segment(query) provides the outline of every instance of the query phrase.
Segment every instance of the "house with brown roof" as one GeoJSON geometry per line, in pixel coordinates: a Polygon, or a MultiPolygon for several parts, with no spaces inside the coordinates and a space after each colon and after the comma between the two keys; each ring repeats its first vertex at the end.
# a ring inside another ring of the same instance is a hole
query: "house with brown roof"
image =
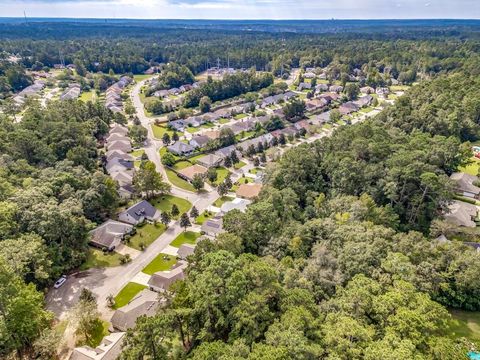
{"type": "Polygon", "coordinates": [[[196,175],[200,175],[202,176],[206,174],[208,170],[206,167],[199,165],[196,164],[178,171],[178,176],[186,180],[191,182],[195,176],[196,175]]]}
{"type": "Polygon", "coordinates": [[[246,183],[248,184],[244,184],[240,185],[236,192],[236,195],[241,198],[248,199],[252,199],[257,198],[262,188],[262,184],[250,183],[246,183]]]}
{"type": "Polygon", "coordinates": [[[108,220],[90,232],[90,238],[89,243],[94,246],[105,250],[112,251],[122,243],[120,242],[124,239],[125,235],[130,234],[133,230],[133,226],[122,222],[112,220],[108,220]]]}

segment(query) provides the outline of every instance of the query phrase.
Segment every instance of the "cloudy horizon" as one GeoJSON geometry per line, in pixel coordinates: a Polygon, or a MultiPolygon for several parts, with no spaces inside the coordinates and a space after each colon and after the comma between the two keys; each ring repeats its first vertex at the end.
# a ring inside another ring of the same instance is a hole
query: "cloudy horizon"
{"type": "Polygon", "coordinates": [[[480,1],[474,0],[460,0],[453,2],[449,0],[427,0],[423,1],[411,0],[339,0],[335,1],[311,0],[158,0],[146,0],[142,1],[126,0],[26,0],[19,1],[6,0],[0,0],[1,17],[22,17],[25,11],[28,17],[108,18],[155,19],[329,19],[333,18],[342,19],[478,19],[480,15],[480,1]]]}

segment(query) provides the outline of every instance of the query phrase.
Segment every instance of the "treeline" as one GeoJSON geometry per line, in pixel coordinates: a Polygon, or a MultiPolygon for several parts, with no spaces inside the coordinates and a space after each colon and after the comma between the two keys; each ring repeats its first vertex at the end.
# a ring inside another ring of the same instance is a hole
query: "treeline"
{"type": "Polygon", "coordinates": [[[10,92],[17,92],[32,84],[33,80],[31,76],[27,75],[23,66],[19,65],[0,59],[0,100],[4,99],[10,92]]]}
{"type": "Polygon", "coordinates": [[[200,101],[203,97],[207,97],[214,102],[235,97],[246,93],[258,91],[272,85],[274,80],[273,76],[269,73],[256,73],[253,69],[246,72],[240,72],[225,75],[222,80],[214,80],[211,78],[205,83],[187,93],[184,100],[184,107],[195,107],[199,105],[200,101]]]}
{"type": "Polygon", "coordinates": [[[478,138],[469,129],[479,121],[475,111],[479,106],[477,75],[464,68],[463,94],[474,93],[466,99],[469,105],[457,119],[456,114],[463,106],[455,101],[457,94],[448,98],[452,88],[459,80],[455,74],[433,80],[413,89],[400,101],[373,120],[338,130],[329,138],[288,150],[281,159],[267,171],[266,185],[257,201],[244,212],[232,211],[224,216],[225,232],[213,242],[201,241],[191,261],[186,280],[176,285],[168,297],[169,305],[154,317],[140,319],[136,328],[128,333],[123,359],[143,358],[159,354],[165,358],[220,359],[382,359],[399,358],[464,359],[469,349],[467,342],[452,338],[449,314],[445,307],[480,310],[479,255],[474,249],[457,242],[441,243],[433,240],[441,226],[431,227],[454,194],[447,176],[471,156],[467,144],[462,146],[463,134],[473,140],[478,138]],[[429,125],[441,122],[447,114],[458,125],[429,131],[429,125]],[[435,106],[438,96],[445,101],[435,106]]]}

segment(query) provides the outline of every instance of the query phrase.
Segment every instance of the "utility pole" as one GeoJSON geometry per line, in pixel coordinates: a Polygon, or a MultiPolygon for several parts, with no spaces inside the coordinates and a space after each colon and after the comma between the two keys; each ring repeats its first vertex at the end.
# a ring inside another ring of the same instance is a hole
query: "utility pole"
{"type": "Polygon", "coordinates": [[[27,19],[26,12],[24,9],[24,12],[25,24],[28,25],[28,20],[27,19]]]}

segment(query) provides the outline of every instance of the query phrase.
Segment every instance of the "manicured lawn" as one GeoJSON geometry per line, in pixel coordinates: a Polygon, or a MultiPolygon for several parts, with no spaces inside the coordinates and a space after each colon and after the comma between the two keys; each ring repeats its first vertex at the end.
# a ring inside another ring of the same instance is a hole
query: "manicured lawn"
{"type": "Polygon", "coordinates": [[[327,123],[325,124],[323,124],[322,128],[327,129],[331,129],[332,127],[332,125],[327,123]]]}
{"type": "Polygon", "coordinates": [[[241,161],[239,162],[238,163],[234,165],[234,168],[238,170],[239,169],[245,166],[246,164],[245,162],[241,161]]]}
{"type": "Polygon", "coordinates": [[[254,135],[255,135],[255,131],[249,131],[247,132],[243,132],[237,135],[236,136],[237,141],[239,141],[243,139],[248,138],[254,135]]]}
{"type": "Polygon", "coordinates": [[[181,214],[189,211],[192,205],[188,200],[170,195],[164,195],[151,200],[151,204],[155,207],[162,212],[171,212],[171,207],[172,209],[173,204],[176,204],[181,214]]]}
{"type": "Polygon", "coordinates": [[[480,342],[480,312],[473,312],[458,310],[449,310],[452,316],[452,320],[449,325],[449,332],[451,337],[456,338],[464,337],[474,342],[480,342]]]}
{"type": "Polygon", "coordinates": [[[164,225],[159,223],[156,225],[147,223],[141,227],[136,228],[137,233],[131,237],[127,245],[133,248],[138,250],[142,250],[142,243],[144,248],[148,247],[152,243],[163,233],[166,229],[164,225]]]}
{"type": "Polygon", "coordinates": [[[411,87],[407,85],[392,85],[391,87],[390,85],[390,90],[393,91],[405,91],[409,89],[411,87]]]}
{"type": "Polygon", "coordinates": [[[258,172],[262,170],[263,169],[257,168],[254,168],[250,169],[249,173],[250,173],[254,175],[258,173],[258,172]]]}
{"type": "Polygon", "coordinates": [[[191,163],[195,164],[197,160],[205,156],[205,154],[201,154],[188,158],[191,163]]]}
{"type": "Polygon", "coordinates": [[[101,250],[93,248],[89,248],[87,258],[85,262],[80,266],[80,270],[86,270],[92,268],[99,268],[119,266],[120,262],[121,255],[115,252],[107,252],[105,253],[101,250]]]}
{"type": "Polygon", "coordinates": [[[225,124],[229,122],[230,121],[229,119],[221,118],[217,121],[221,124],[225,124]]]}
{"type": "Polygon", "coordinates": [[[89,337],[88,342],[85,338],[83,333],[77,332],[78,337],[76,342],[76,346],[80,346],[87,345],[93,348],[97,347],[101,342],[104,337],[109,334],[108,330],[110,325],[109,323],[100,319],[96,319],[89,333],[89,337]]]}
{"type": "Polygon", "coordinates": [[[130,153],[133,157],[138,158],[142,156],[145,152],[143,149],[140,149],[136,150],[130,153]]]}
{"type": "Polygon", "coordinates": [[[199,127],[187,127],[185,130],[190,133],[192,134],[197,132],[200,131],[201,128],[199,127]]]}
{"type": "Polygon", "coordinates": [[[210,129],[214,127],[216,125],[212,124],[214,123],[208,122],[204,124],[202,124],[200,128],[203,129],[210,129]]]}
{"type": "Polygon", "coordinates": [[[147,287],[138,283],[130,282],[114,297],[115,302],[114,309],[117,309],[122,307],[126,305],[140,292],[147,287]]]}
{"type": "Polygon", "coordinates": [[[185,190],[194,192],[196,190],[195,189],[189,182],[184,180],[179,177],[178,177],[176,173],[169,169],[165,169],[167,174],[168,179],[170,183],[177,187],[185,190]]]}
{"type": "Polygon", "coordinates": [[[370,107],[363,108],[359,111],[362,113],[368,113],[374,110],[374,108],[370,106],[370,107]]]}
{"type": "Polygon", "coordinates": [[[200,225],[201,225],[208,219],[212,218],[214,215],[213,213],[206,210],[195,219],[195,224],[200,225]]]}
{"type": "Polygon", "coordinates": [[[190,231],[186,231],[177,236],[177,238],[172,241],[170,245],[174,247],[179,247],[183,244],[185,243],[190,244],[195,244],[196,239],[202,235],[199,233],[190,231]]]}
{"type": "Polygon", "coordinates": [[[216,167],[217,179],[214,183],[216,185],[218,185],[223,182],[230,172],[224,167],[218,167],[217,169],[216,167]]]}
{"type": "Polygon", "coordinates": [[[227,196],[222,196],[215,201],[213,205],[216,207],[220,208],[225,202],[232,201],[234,198],[227,196]]]}
{"type": "Polygon", "coordinates": [[[173,167],[174,169],[178,171],[193,165],[191,163],[187,161],[180,161],[176,163],[175,163],[173,167]]]}
{"type": "Polygon", "coordinates": [[[477,176],[480,166],[480,159],[476,158],[477,157],[473,157],[470,159],[472,162],[472,163],[464,167],[459,167],[459,171],[472,175],[477,176]]]}
{"type": "Polygon", "coordinates": [[[96,97],[96,93],[94,90],[90,90],[92,91],[82,92],[79,98],[79,100],[81,100],[85,102],[92,101],[94,101],[96,97]]]}
{"type": "Polygon", "coordinates": [[[137,82],[138,82],[142,81],[151,77],[153,77],[153,75],[139,74],[135,75],[133,75],[134,80],[137,82]]]}
{"type": "Polygon", "coordinates": [[[155,138],[159,139],[163,139],[162,138],[165,133],[168,133],[171,138],[173,134],[173,131],[166,129],[168,128],[164,125],[159,125],[153,124],[151,125],[155,138]]]}
{"type": "Polygon", "coordinates": [[[244,118],[248,116],[247,114],[243,113],[239,114],[238,114],[234,116],[234,119],[239,120],[244,118]]]}
{"type": "Polygon", "coordinates": [[[252,183],[255,180],[244,177],[242,177],[233,185],[231,190],[235,192],[237,189],[238,191],[239,185],[240,185],[248,183],[252,183]]]}
{"type": "Polygon", "coordinates": [[[176,259],[175,256],[170,255],[161,253],[141,271],[144,273],[150,275],[152,275],[157,272],[162,271],[166,271],[170,269],[176,263],[176,259]]]}

